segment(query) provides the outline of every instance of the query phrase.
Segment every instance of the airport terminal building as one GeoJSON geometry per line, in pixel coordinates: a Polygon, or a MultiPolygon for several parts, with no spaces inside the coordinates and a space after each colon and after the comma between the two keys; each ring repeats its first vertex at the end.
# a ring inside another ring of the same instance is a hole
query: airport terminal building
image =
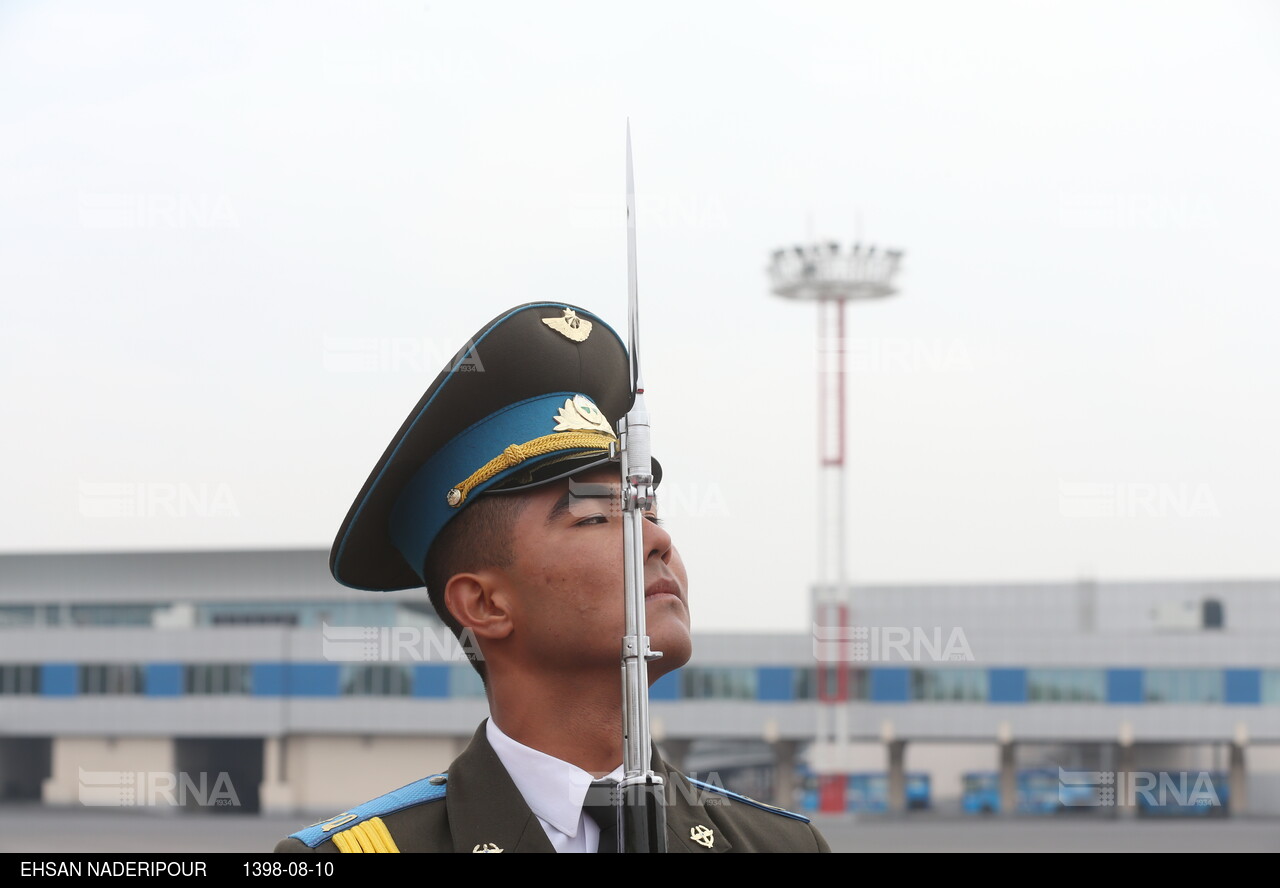
{"type": "MultiPolygon", "coordinates": [[[[1280,580],[1228,580],[875,586],[857,587],[838,625],[819,619],[808,633],[696,634],[694,661],[653,685],[653,730],[667,758],[692,774],[783,805],[845,810],[858,792],[848,774],[879,775],[889,812],[911,808],[908,775],[926,775],[933,804],[958,808],[972,774],[992,774],[994,794],[983,810],[1016,811],[1020,772],[1053,767],[1108,774],[1200,770],[1225,775],[1233,817],[1280,813],[1280,580]]],[[[329,814],[446,768],[488,714],[482,684],[419,590],[395,593],[355,593],[330,579],[325,549],[0,555],[0,797],[38,799],[48,805],[145,804],[149,795],[186,791],[204,800],[233,788],[237,809],[329,814]],[[172,787],[155,775],[203,775],[172,787]]],[[[1119,795],[1111,810],[1131,808],[1119,795]]]]}

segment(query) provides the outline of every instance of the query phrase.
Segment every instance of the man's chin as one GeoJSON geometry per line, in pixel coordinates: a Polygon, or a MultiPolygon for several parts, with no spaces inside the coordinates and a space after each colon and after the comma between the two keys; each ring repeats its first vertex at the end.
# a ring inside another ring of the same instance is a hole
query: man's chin
{"type": "Polygon", "coordinates": [[[655,631],[655,627],[649,627],[651,649],[662,653],[662,657],[649,663],[649,669],[651,684],[656,678],[674,671],[687,664],[692,657],[692,642],[687,625],[683,625],[680,631],[665,627],[666,631],[655,631]]]}

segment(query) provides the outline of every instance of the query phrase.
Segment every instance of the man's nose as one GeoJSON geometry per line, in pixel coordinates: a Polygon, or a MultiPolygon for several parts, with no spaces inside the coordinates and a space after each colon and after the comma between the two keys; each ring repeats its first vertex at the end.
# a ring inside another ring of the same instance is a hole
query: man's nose
{"type": "Polygon", "coordinates": [[[647,518],[644,522],[644,540],[646,555],[646,560],[650,557],[656,555],[665,563],[670,561],[673,550],[673,544],[670,534],[660,525],[653,520],[647,518]]]}

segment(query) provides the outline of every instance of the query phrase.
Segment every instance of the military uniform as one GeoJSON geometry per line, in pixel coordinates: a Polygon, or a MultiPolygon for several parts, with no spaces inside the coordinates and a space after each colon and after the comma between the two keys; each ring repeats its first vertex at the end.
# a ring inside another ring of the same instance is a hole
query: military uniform
{"type": "MultiPolygon", "coordinates": [[[[620,444],[613,424],[631,408],[630,357],[618,334],[593,313],[565,304],[533,303],[507,310],[477,332],[446,366],[409,414],[352,504],[330,551],[330,568],[335,580],[354,589],[391,591],[425,586],[435,540],[455,517],[483,496],[498,496],[556,482],[615,460],[620,444]]],[[[431,776],[295,834],[277,844],[280,852],[391,851],[554,851],[554,846],[485,736],[483,728],[446,774],[431,776]]],[[[691,780],[655,759],[654,771],[667,775],[668,849],[675,851],[826,851],[828,846],[806,819],[691,780]]],[[[654,487],[661,481],[661,465],[653,459],[654,487]]]]}
{"type": "MultiPolygon", "coordinates": [[[[486,738],[483,724],[469,745],[445,774],[429,777],[298,832],[276,844],[278,853],[401,852],[551,852],[555,851],[540,822],[527,805],[486,738]]],[[[655,756],[654,770],[667,780],[667,843],[669,852],[718,853],[728,852],[829,852],[828,844],[806,818],[685,777],[655,756]]]]}

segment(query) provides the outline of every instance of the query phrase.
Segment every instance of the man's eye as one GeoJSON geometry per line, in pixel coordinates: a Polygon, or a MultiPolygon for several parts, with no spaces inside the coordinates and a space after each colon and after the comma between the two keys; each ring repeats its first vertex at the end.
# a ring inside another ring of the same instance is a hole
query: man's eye
{"type": "Polygon", "coordinates": [[[602,515],[596,514],[583,519],[575,523],[575,526],[582,526],[605,523],[607,519],[602,515]]]}
{"type": "Polygon", "coordinates": [[[657,515],[649,514],[645,516],[647,520],[654,524],[658,526],[663,526],[666,522],[662,519],[660,519],[657,515]]]}

